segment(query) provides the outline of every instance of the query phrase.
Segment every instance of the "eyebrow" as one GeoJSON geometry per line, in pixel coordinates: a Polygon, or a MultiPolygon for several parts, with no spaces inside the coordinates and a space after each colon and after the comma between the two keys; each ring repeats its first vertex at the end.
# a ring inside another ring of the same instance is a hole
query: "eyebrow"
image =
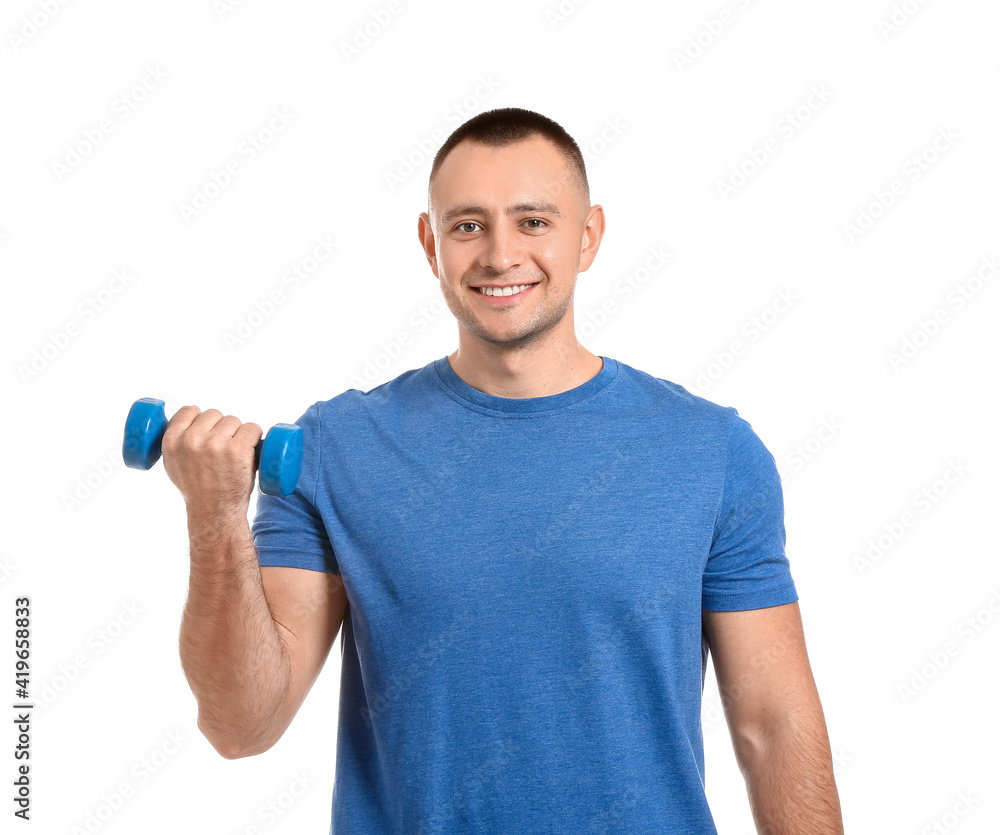
{"type": "MultiPolygon", "coordinates": [[[[546,202],[522,202],[508,207],[504,213],[508,216],[525,213],[548,214],[562,218],[562,213],[554,204],[546,202]]],[[[490,212],[482,206],[469,204],[452,208],[442,215],[442,223],[447,223],[460,216],[469,215],[489,216],[490,212]]]]}

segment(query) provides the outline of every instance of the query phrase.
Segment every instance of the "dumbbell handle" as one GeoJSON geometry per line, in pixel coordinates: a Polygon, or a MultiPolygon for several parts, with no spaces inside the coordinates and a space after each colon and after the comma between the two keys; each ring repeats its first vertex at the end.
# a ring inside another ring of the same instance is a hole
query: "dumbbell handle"
{"type": "MultiPolygon", "coordinates": [[[[301,470],[303,444],[301,428],[293,424],[279,423],[272,427],[255,447],[260,491],[269,495],[287,496],[294,490],[301,470]]],[[[130,468],[147,470],[153,467],[162,455],[162,439],[168,423],[164,409],[164,401],[153,398],[141,398],[133,404],[126,419],[123,444],[123,462],[130,468]]]]}

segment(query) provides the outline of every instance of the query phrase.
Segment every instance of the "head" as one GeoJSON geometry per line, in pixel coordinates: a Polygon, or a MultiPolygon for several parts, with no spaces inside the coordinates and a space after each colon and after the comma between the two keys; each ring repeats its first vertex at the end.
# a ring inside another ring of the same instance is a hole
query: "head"
{"type": "Polygon", "coordinates": [[[602,207],[591,206],[586,170],[579,147],[560,125],[537,113],[514,107],[481,113],[458,128],[443,145],[433,161],[428,192],[428,211],[421,214],[417,230],[427,258],[460,329],[460,350],[474,339],[480,347],[513,350],[534,346],[542,339],[576,345],[572,304],[578,272],[587,270],[595,257],[605,228],[602,207]],[[531,284],[529,290],[505,301],[483,296],[478,288],[531,284]]]}

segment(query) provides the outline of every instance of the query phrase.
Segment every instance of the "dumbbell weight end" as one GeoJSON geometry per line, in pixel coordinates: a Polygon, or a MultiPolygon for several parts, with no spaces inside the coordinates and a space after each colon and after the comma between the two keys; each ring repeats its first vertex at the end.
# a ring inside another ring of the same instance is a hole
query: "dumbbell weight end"
{"type": "Polygon", "coordinates": [[[153,398],[141,398],[134,403],[129,412],[125,426],[123,446],[123,458],[126,466],[136,469],[148,470],[154,466],[161,456],[162,439],[168,422],[165,415],[164,401],[153,398]]]}

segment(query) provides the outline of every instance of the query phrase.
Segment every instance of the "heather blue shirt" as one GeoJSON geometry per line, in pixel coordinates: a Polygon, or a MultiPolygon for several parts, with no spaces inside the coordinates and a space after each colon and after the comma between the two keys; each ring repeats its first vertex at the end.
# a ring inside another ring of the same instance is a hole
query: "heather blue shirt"
{"type": "Polygon", "coordinates": [[[342,574],[350,606],[343,625],[341,683],[331,834],[336,835],[419,835],[463,833],[715,833],[706,798],[700,711],[707,655],[702,633],[702,608],[723,611],[765,608],[798,600],[786,557],[781,486],[773,457],[738,412],[605,356],[601,372],[578,387],[555,395],[523,399],[495,397],[466,385],[443,357],[366,392],[353,389],[310,407],[301,418],[306,453],[297,490],[287,498],[260,495],[253,532],[260,563],[342,574]]]}

